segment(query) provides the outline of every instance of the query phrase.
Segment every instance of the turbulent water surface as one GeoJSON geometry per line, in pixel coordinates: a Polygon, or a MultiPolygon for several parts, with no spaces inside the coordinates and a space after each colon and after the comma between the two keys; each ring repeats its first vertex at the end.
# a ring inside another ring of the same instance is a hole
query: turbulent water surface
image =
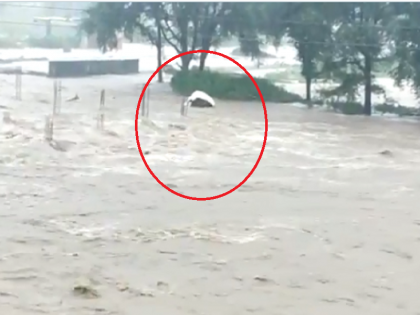
{"type": "MultiPolygon", "coordinates": [[[[141,76],[63,80],[61,112],[55,119],[54,144],[44,142],[44,122],[51,109],[53,83],[45,78],[23,77],[22,101],[14,100],[14,77],[2,76],[1,109],[7,118],[0,124],[1,150],[0,163],[1,227],[0,301],[3,312],[9,314],[140,314],[276,314],[419,314],[420,304],[416,295],[420,287],[416,278],[420,251],[420,217],[416,209],[420,184],[420,128],[417,123],[389,121],[377,118],[348,117],[276,104],[267,104],[269,124],[266,150],[259,166],[252,177],[238,190],[223,198],[206,202],[186,200],[169,193],[152,178],[140,158],[135,141],[134,115],[140,90],[141,76]],[[105,131],[96,129],[100,89],[106,89],[105,131]],[[77,93],[79,100],[67,103],[77,93]]],[[[264,134],[263,109],[259,103],[218,102],[215,109],[190,109],[188,117],[181,118],[179,112],[182,99],[155,85],[150,88],[150,117],[138,124],[140,142],[149,165],[160,180],[174,190],[195,197],[215,196],[236,186],[250,172],[260,153],[264,134]]]]}

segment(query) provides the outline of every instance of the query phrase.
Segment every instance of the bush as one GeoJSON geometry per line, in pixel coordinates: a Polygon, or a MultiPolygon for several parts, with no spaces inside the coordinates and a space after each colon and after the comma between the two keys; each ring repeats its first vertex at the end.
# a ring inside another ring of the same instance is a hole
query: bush
{"type": "Polygon", "coordinates": [[[376,112],[383,114],[388,113],[397,115],[401,117],[408,116],[418,116],[420,115],[419,110],[418,108],[408,107],[400,105],[397,105],[384,103],[384,104],[375,105],[374,108],[376,112]]]}
{"type": "MultiPolygon", "coordinates": [[[[385,104],[374,104],[373,107],[374,112],[384,114],[393,114],[397,115],[401,117],[408,116],[420,116],[419,108],[415,108],[398,105],[383,103],[385,104]]],[[[333,101],[328,101],[326,104],[332,109],[337,112],[347,115],[364,115],[364,108],[363,104],[357,102],[333,101]]]]}
{"type": "Polygon", "coordinates": [[[364,113],[364,106],[360,103],[356,102],[342,101],[328,101],[326,104],[335,111],[346,115],[363,115],[364,113]]]}
{"type": "MultiPolygon", "coordinates": [[[[187,71],[179,71],[175,73],[171,80],[171,86],[174,91],[182,95],[187,96],[197,90],[203,91],[215,98],[231,100],[240,100],[247,101],[260,99],[258,92],[253,83],[246,74],[242,75],[214,72],[206,70],[203,71],[193,70],[187,71]]],[[[266,79],[257,78],[255,79],[266,102],[290,103],[291,102],[301,102],[304,100],[299,95],[289,92],[266,79]]]]}

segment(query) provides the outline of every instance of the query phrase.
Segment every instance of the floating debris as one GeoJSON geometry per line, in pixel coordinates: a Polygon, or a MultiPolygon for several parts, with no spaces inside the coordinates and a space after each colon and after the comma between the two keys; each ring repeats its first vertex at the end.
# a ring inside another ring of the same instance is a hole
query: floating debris
{"type": "Polygon", "coordinates": [[[4,112],[3,115],[3,122],[6,123],[14,123],[14,122],[11,117],[10,112],[4,112]]]}
{"type": "Polygon", "coordinates": [[[117,287],[118,291],[123,292],[128,291],[130,289],[128,285],[120,283],[117,283],[117,287]]]}
{"type": "Polygon", "coordinates": [[[393,153],[389,150],[384,150],[378,153],[381,155],[386,156],[393,156],[393,153]]]}
{"type": "Polygon", "coordinates": [[[67,152],[74,144],[74,142],[70,141],[62,140],[58,141],[54,140],[49,140],[48,143],[54,150],[62,152],[67,152]]]}
{"type": "Polygon", "coordinates": [[[73,289],[73,293],[78,296],[91,299],[100,297],[99,293],[93,286],[92,282],[88,279],[80,279],[73,289]]]}
{"type": "Polygon", "coordinates": [[[78,95],[76,94],[74,97],[67,100],[65,101],[67,102],[71,102],[76,101],[80,99],[78,95]]]}
{"type": "Polygon", "coordinates": [[[115,137],[119,137],[118,133],[114,132],[116,131],[108,130],[104,130],[104,134],[110,136],[115,137]]]}
{"type": "Polygon", "coordinates": [[[188,128],[184,125],[177,124],[171,123],[168,125],[169,130],[170,129],[175,129],[179,130],[184,131],[188,128]]]}
{"type": "Polygon", "coordinates": [[[271,280],[265,277],[260,276],[256,276],[255,275],[254,280],[261,282],[267,283],[272,282],[271,280]]]}

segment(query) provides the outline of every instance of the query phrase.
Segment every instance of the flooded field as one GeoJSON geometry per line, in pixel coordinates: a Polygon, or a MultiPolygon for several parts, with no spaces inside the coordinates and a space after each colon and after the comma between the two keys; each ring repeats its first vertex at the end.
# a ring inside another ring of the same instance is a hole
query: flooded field
{"type": "MultiPolygon", "coordinates": [[[[143,76],[105,77],[63,80],[61,113],[56,117],[53,147],[44,141],[44,122],[52,107],[52,81],[46,78],[23,76],[22,101],[14,100],[14,76],[1,76],[1,111],[11,116],[0,123],[0,167],[1,223],[0,306],[6,314],[113,314],[136,315],[140,312],[155,314],[301,315],[306,314],[420,314],[420,304],[415,297],[420,285],[415,276],[420,252],[420,215],[416,211],[420,186],[420,124],[413,122],[391,121],[379,118],[349,117],[277,104],[267,104],[269,127],[267,146],[259,167],[242,188],[223,198],[205,202],[185,200],[170,193],[155,181],[144,166],[136,147],[134,116],[143,76]],[[100,89],[106,89],[105,131],[96,129],[100,89]],[[79,100],[66,102],[77,95],[79,100]]],[[[262,105],[257,103],[217,102],[215,110],[190,109],[188,118],[181,118],[179,113],[181,98],[172,94],[167,86],[152,85],[150,89],[150,119],[139,124],[139,137],[149,165],[155,174],[175,191],[197,197],[214,196],[233,188],[247,175],[256,161],[263,141],[264,126],[262,105]]]]}

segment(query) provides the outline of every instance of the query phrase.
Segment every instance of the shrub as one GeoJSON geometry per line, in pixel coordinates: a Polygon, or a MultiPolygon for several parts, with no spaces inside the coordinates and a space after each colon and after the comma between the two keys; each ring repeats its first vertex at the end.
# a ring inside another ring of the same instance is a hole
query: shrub
{"type": "Polygon", "coordinates": [[[383,114],[388,113],[397,115],[401,117],[408,116],[418,116],[420,115],[419,110],[418,108],[409,107],[400,105],[396,104],[398,105],[384,103],[384,104],[375,105],[374,108],[376,112],[383,114]]]}
{"type": "Polygon", "coordinates": [[[350,115],[363,115],[364,111],[364,106],[360,103],[356,102],[342,101],[343,102],[337,101],[331,101],[327,102],[327,105],[335,111],[343,114],[350,115]]]}
{"type": "MultiPolygon", "coordinates": [[[[215,98],[233,100],[260,100],[258,92],[253,83],[246,75],[232,74],[208,71],[188,70],[190,71],[179,71],[175,73],[171,80],[171,86],[174,91],[182,95],[186,96],[197,90],[203,91],[215,98]]],[[[302,102],[302,97],[296,94],[289,92],[266,79],[256,78],[255,80],[258,85],[263,96],[266,102],[277,102],[281,103],[302,102]]]]}
{"type": "MultiPolygon", "coordinates": [[[[418,108],[415,108],[398,105],[384,103],[382,104],[374,104],[373,106],[374,112],[384,114],[393,114],[397,115],[401,117],[408,116],[419,116],[420,114],[418,108]]],[[[325,104],[335,111],[343,114],[350,115],[364,115],[364,108],[363,104],[357,102],[341,101],[330,101],[325,104]]]]}

